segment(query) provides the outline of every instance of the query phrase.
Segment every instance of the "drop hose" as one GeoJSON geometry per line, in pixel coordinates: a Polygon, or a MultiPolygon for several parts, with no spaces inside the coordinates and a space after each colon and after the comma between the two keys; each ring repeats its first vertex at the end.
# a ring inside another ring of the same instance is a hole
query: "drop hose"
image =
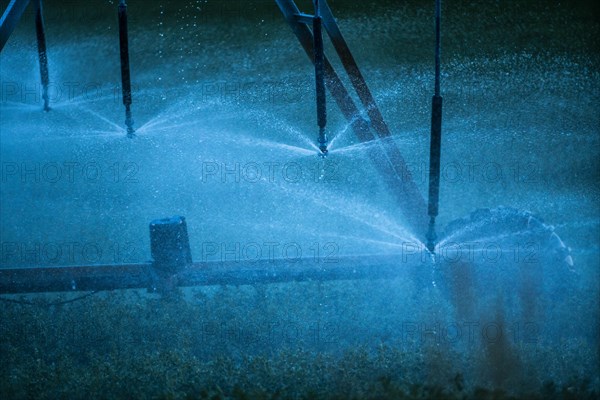
{"type": "Polygon", "coordinates": [[[430,252],[434,253],[437,237],[435,227],[435,223],[439,210],[440,165],[441,151],[442,121],[442,98],[440,93],[441,57],[441,0],[435,0],[435,34],[436,38],[435,42],[435,92],[432,101],[432,109],[431,130],[430,153],[429,183],[428,206],[429,226],[426,237],[427,241],[427,247],[430,252]]]}

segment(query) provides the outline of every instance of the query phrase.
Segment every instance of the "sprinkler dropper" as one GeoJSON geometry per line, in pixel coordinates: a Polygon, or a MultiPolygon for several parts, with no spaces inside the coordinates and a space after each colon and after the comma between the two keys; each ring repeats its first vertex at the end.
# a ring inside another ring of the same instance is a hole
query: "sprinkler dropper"
{"type": "Polygon", "coordinates": [[[436,0],[435,9],[435,32],[436,36],[435,55],[435,93],[432,99],[431,137],[430,148],[429,192],[428,216],[430,217],[429,228],[426,236],[427,240],[427,247],[433,254],[437,238],[435,230],[435,220],[438,214],[439,208],[440,165],[441,152],[442,118],[442,98],[440,94],[441,35],[441,0],[436,0]]]}
{"type": "Polygon", "coordinates": [[[125,122],[127,129],[127,137],[131,138],[135,137],[133,125],[133,120],[131,110],[132,99],[131,88],[130,68],[129,61],[128,38],[127,11],[127,5],[125,0],[120,0],[118,8],[119,36],[121,69],[122,87],[123,103],[125,107],[126,118],[125,122]]]}
{"type": "Polygon", "coordinates": [[[136,136],[134,132],[136,131],[133,127],[134,122],[132,116],[131,109],[130,105],[126,105],[126,115],[125,124],[127,128],[127,137],[129,138],[133,138],[136,136]]]}
{"type": "Polygon", "coordinates": [[[319,141],[318,139],[319,145],[319,150],[322,152],[319,154],[323,157],[327,156],[328,152],[327,143],[328,141],[325,133],[325,129],[324,128],[320,128],[319,137],[319,141]]]}
{"type": "Polygon", "coordinates": [[[43,110],[47,112],[51,110],[49,103],[49,93],[48,95],[50,81],[49,80],[49,73],[47,51],[45,33],[45,29],[42,6],[42,1],[34,2],[35,8],[36,38],[37,36],[38,53],[42,86],[42,97],[44,101],[43,110]]]}
{"type": "Polygon", "coordinates": [[[435,231],[435,217],[430,217],[429,228],[426,236],[427,242],[427,249],[433,254],[434,254],[437,237],[437,235],[435,231]]]}
{"type": "Polygon", "coordinates": [[[322,20],[320,12],[319,0],[314,0],[315,14],[313,21],[314,53],[315,76],[316,84],[317,121],[319,128],[319,135],[318,142],[321,155],[324,156],[328,154],[327,143],[328,142],[325,130],[327,119],[325,82],[324,61],[325,61],[323,40],[322,27],[322,20]]]}

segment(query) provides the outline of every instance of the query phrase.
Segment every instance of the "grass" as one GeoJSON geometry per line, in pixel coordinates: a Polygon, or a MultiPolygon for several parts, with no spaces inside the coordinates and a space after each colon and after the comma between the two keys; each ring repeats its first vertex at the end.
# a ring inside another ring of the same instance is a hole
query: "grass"
{"type": "MultiPolygon", "coordinates": [[[[1,398],[145,398],[268,399],[275,398],[364,399],[592,399],[598,397],[597,364],[597,343],[571,338],[558,345],[543,337],[534,345],[505,337],[503,341],[449,344],[438,340],[404,339],[402,322],[406,311],[421,318],[433,317],[425,299],[411,305],[405,293],[387,297],[373,294],[377,286],[383,294],[395,288],[410,294],[410,288],[389,282],[356,283],[340,282],[325,285],[316,283],[232,288],[228,287],[187,290],[170,299],[157,298],[138,291],[105,293],[63,306],[42,306],[49,298],[38,297],[39,306],[8,303],[2,306],[0,347],[2,356],[0,390],[1,398]],[[386,317],[385,302],[405,301],[404,309],[386,317]]],[[[496,315],[495,321],[502,324],[502,318],[496,315]]]]}

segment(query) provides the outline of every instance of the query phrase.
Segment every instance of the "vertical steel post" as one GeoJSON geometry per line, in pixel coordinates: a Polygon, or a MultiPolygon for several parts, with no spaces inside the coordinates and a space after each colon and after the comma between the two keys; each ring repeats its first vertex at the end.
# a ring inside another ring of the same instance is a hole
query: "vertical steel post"
{"type": "Polygon", "coordinates": [[[326,114],[326,99],[325,82],[324,61],[325,63],[322,29],[322,19],[320,13],[319,0],[314,0],[315,14],[313,21],[314,51],[316,87],[317,121],[319,128],[319,148],[323,155],[327,155],[327,138],[325,130],[327,121],[326,114]]]}
{"type": "Polygon", "coordinates": [[[120,0],[118,8],[119,34],[120,50],[121,72],[122,86],[123,104],[125,105],[126,113],[125,123],[127,128],[127,135],[130,139],[136,135],[134,135],[133,120],[131,110],[132,99],[131,88],[130,68],[129,61],[128,38],[127,11],[127,6],[124,0],[120,0]]]}
{"type": "Polygon", "coordinates": [[[42,0],[34,0],[36,32],[41,79],[42,89],[42,97],[44,101],[44,111],[50,111],[49,102],[48,88],[49,86],[49,72],[47,55],[45,33],[45,29],[43,15],[42,0]]]}
{"type": "Polygon", "coordinates": [[[435,7],[435,32],[436,36],[435,55],[435,93],[432,99],[431,141],[430,146],[429,196],[428,214],[430,218],[428,231],[426,236],[428,249],[433,253],[435,248],[437,237],[435,230],[435,220],[438,214],[439,208],[440,165],[441,151],[442,98],[440,94],[441,44],[441,0],[436,0],[435,7]]]}

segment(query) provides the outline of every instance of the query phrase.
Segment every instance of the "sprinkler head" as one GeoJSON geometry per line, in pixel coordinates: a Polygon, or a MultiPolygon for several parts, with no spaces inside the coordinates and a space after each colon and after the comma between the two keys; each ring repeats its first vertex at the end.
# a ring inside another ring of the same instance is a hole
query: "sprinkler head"
{"type": "Polygon", "coordinates": [[[128,119],[126,122],[127,130],[127,137],[131,139],[132,138],[136,137],[134,128],[133,127],[133,121],[128,119]]]}
{"type": "Polygon", "coordinates": [[[321,151],[321,156],[325,157],[328,153],[327,144],[328,140],[326,135],[325,132],[325,128],[320,126],[318,142],[319,146],[319,150],[321,151]]]}
{"type": "Polygon", "coordinates": [[[135,130],[133,127],[134,123],[132,116],[131,111],[129,106],[126,106],[126,115],[125,124],[127,128],[127,137],[129,138],[133,138],[137,135],[134,134],[135,130]]]}
{"type": "Polygon", "coordinates": [[[433,254],[434,254],[437,237],[437,235],[435,231],[435,217],[431,217],[430,220],[429,224],[429,228],[426,236],[427,242],[426,246],[429,251],[433,254]]]}
{"type": "Polygon", "coordinates": [[[433,255],[435,252],[435,242],[433,241],[428,240],[427,244],[427,248],[433,255]]]}
{"type": "Polygon", "coordinates": [[[328,154],[328,150],[326,145],[322,145],[320,146],[319,147],[320,153],[318,154],[322,157],[326,157],[328,154]]]}

